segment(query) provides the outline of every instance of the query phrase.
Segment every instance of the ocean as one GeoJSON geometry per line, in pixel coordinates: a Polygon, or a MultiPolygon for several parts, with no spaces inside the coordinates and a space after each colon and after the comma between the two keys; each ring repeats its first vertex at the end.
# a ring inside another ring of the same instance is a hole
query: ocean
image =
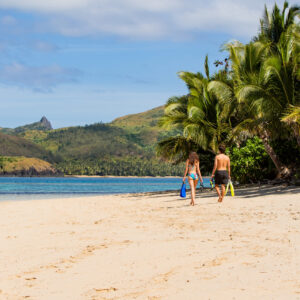
{"type": "MultiPolygon", "coordinates": [[[[73,177],[0,177],[0,200],[13,200],[22,199],[41,198],[41,195],[46,198],[59,196],[90,195],[134,193],[152,192],[174,190],[178,190],[179,192],[182,182],[182,178],[158,178],[114,177],[92,177],[94,178],[84,177],[79,178],[73,177]]],[[[209,179],[204,177],[204,186],[209,188],[209,179]]]]}

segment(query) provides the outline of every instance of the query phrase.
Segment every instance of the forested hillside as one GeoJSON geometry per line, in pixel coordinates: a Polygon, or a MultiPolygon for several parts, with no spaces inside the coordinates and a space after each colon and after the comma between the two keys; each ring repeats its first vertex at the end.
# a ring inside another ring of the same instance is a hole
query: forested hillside
{"type": "MultiPolygon", "coordinates": [[[[8,129],[9,135],[5,135],[7,139],[10,139],[10,151],[2,151],[1,155],[12,155],[17,156],[21,155],[29,157],[39,157],[55,163],[56,168],[65,174],[98,175],[143,176],[155,176],[182,175],[183,169],[182,165],[177,166],[164,162],[156,157],[156,145],[159,140],[169,136],[171,132],[163,130],[158,125],[158,121],[163,113],[163,107],[159,107],[148,111],[137,114],[130,115],[119,118],[108,124],[99,123],[90,125],[70,127],[53,130],[40,125],[42,121],[12,129],[8,129]],[[12,140],[27,142],[26,147],[20,147],[16,144],[12,144],[12,140]],[[43,154],[37,152],[40,150],[43,154]]],[[[171,133],[175,135],[175,130],[171,133]]]]}
{"type": "Polygon", "coordinates": [[[41,175],[50,176],[59,174],[57,171],[50,163],[40,159],[35,158],[31,158],[20,156],[11,157],[5,156],[0,156],[0,175],[15,176],[32,176],[41,175]]]}
{"type": "Polygon", "coordinates": [[[57,156],[41,146],[34,143],[21,137],[10,135],[5,134],[0,132],[0,156],[20,156],[33,157],[43,159],[50,162],[54,162],[59,160],[57,156]]]}

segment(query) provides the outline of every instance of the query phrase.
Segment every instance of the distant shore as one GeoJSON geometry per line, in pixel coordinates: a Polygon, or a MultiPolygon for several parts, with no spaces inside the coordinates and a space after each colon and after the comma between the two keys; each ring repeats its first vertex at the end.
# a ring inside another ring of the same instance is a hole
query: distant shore
{"type": "Polygon", "coordinates": [[[121,176],[103,175],[104,176],[96,175],[66,175],[61,177],[66,177],[83,178],[181,178],[184,176],[121,176]]]}
{"type": "MultiPolygon", "coordinates": [[[[30,175],[32,176],[27,175],[23,176],[19,176],[14,174],[0,174],[0,177],[21,177],[19,178],[26,177],[52,177],[69,178],[67,177],[74,178],[181,178],[184,176],[124,176],[106,175],[60,175],[62,174],[58,175],[30,175]]],[[[203,178],[206,177],[208,176],[203,176],[203,178]]]]}

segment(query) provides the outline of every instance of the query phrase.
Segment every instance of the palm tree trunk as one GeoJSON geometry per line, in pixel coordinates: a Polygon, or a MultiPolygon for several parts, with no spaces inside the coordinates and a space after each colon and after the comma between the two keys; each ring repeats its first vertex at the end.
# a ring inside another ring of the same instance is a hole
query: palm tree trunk
{"type": "Polygon", "coordinates": [[[276,168],[278,173],[277,177],[287,177],[290,175],[290,171],[279,159],[269,142],[269,136],[266,130],[264,128],[260,134],[260,137],[263,143],[265,149],[268,154],[273,162],[276,168]]]}
{"type": "Polygon", "coordinates": [[[293,130],[295,136],[299,147],[300,147],[300,140],[299,127],[297,123],[292,123],[291,126],[293,130]]]}

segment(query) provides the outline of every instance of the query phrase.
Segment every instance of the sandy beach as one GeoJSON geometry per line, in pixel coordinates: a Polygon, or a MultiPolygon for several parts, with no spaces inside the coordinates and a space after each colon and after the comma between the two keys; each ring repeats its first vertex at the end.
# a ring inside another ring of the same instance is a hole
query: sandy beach
{"type": "Polygon", "coordinates": [[[300,299],[300,187],[258,187],[238,190],[235,197],[227,197],[221,205],[217,203],[216,195],[210,192],[198,193],[195,207],[189,206],[189,199],[185,200],[180,199],[177,193],[160,194],[97,196],[92,197],[0,202],[0,299],[70,300],[85,299],[251,299],[300,299]]]}

